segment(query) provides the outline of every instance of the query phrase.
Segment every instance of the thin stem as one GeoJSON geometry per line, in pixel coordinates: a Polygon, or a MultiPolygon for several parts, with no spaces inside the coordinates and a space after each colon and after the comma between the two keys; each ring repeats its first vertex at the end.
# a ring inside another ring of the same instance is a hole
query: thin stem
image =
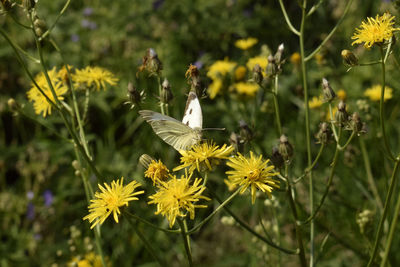
{"type": "Polygon", "coordinates": [[[385,128],[384,111],[384,98],[386,82],[385,69],[385,60],[384,62],[385,57],[384,52],[382,47],[380,47],[381,56],[382,60],[381,59],[382,73],[382,86],[381,90],[380,107],[379,111],[380,115],[380,120],[382,135],[383,137],[386,150],[389,155],[389,157],[392,161],[396,161],[395,157],[394,156],[391,151],[390,147],[386,134],[385,128]]]}
{"type": "Polygon", "coordinates": [[[282,134],[282,130],[280,116],[278,100],[277,95],[278,97],[278,75],[276,75],[274,81],[274,88],[273,95],[275,111],[276,121],[278,129],[279,136],[283,135],[282,134]]]}
{"type": "Polygon", "coordinates": [[[355,131],[353,131],[351,135],[344,145],[342,147],[338,142],[337,147],[340,151],[343,151],[350,143],[355,135],[355,131]]]}
{"type": "Polygon", "coordinates": [[[315,166],[318,162],[322,154],[324,147],[325,149],[325,144],[321,144],[320,148],[316,157],[311,165],[312,166],[307,167],[305,170],[304,174],[299,177],[293,181],[293,184],[295,184],[297,183],[307,175],[315,166]]]}
{"type": "Polygon", "coordinates": [[[141,232],[138,228],[137,225],[138,224],[135,224],[129,216],[127,216],[124,214],[128,221],[131,225],[137,235],[141,240],[145,246],[147,250],[158,263],[161,266],[166,266],[162,259],[158,257],[157,253],[153,248],[150,243],[141,232]]]}
{"type": "Polygon", "coordinates": [[[296,29],[295,28],[290,21],[290,20],[286,11],[286,9],[284,5],[282,0],[279,0],[279,3],[283,14],[286,22],[290,30],[295,34],[299,36],[300,36],[300,32],[296,29]]]}
{"type": "Polygon", "coordinates": [[[360,137],[359,139],[361,152],[362,154],[363,159],[369,185],[372,191],[379,209],[381,213],[383,209],[382,199],[381,201],[381,199],[378,192],[372,173],[369,157],[368,155],[363,137],[360,137]]]}
{"type": "Polygon", "coordinates": [[[150,222],[140,217],[133,214],[128,211],[124,211],[125,214],[130,216],[134,219],[147,225],[153,228],[164,232],[171,233],[180,233],[181,231],[177,229],[178,230],[173,230],[165,229],[153,224],[150,222]]]}
{"type": "Polygon", "coordinates": [[[19,25],[26,29],[32,29],[32,27],[24,24],[19,21],[14,15],[14,14],[11,13],[13,12],[4,12],[8,15],[19,25]]]}
{"type": "Polygon", "coordinates": [[[184,244],[187,257],[189,265],[191,267],[193,266],[192,255],[190,245],[190,237],[188,233],[187,232],[187,227],[186,222],[185,220],[177,219],[178,222],[181,229],[181,232],[184,244]]]}
{"type": "Polygon", "coordinates": [[[330,117],[332,132],[333,132],[336,143],[338,143],[338,136],[336,130],[336,128],[334,122],[334,116],[332,108],[332,105],[329,101],[329,107],[330,117]]]}
{"type": "Polygon", "coordinates": [[[349,0],[346,5],[345,9],[342,15],[335,26],[331,31],[325,38],[317,48],[309,55],[305,58],[305,61],[308,61],[313,58],[314,55],[320,51],[327,41],[331,38],[338,28],[342,22],[344,18],[349,10],[350,7],[353,0],[349,0]]]}
{"type": "Polygon", "coordinates": [[[390,181],[390,183],[387,195],[385,201],[384,207],[381,218],[379,222],[378,228],[373,247],[373,250],[371,254],[370,259],[368,263],[368,267],[372,266],[373,263],[375,259],[382,234],[384,224],[390,204],[395,185],[395,177],[397,173],[400,161],[396,161],[392,173],[390,181]]]}
{"type": "Polygon", "coordinates": [[[58,21],[64,13],[68,7],[70,3],[71,0],[67,0],[67,1],[54,22],[48,29],[39,39],[40,41],[47,37],[51,32],[53,28],[54,28],[58,21]]]}

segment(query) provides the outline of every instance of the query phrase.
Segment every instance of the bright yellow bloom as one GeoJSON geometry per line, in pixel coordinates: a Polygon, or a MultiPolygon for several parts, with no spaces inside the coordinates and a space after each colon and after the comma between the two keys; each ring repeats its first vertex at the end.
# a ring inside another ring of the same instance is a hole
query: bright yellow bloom
{"type": "Polygon", "coordinates": [[[253,71],[254,66],[257,64],[261,67],[263,75],[265,75],[265,71],[268,64],[268,60],[267,57],[259,56],[257,56],[249,59],[246,64],[247,68],[251,71],[253,71]]]}
{"type": "Polygon", "coordinates": [[[295,65],[299,65],[301,61],[301,57],[299,53],[297,52],[293,53],[290,57],[290,62],[295,65]]]}
{"type": "Polygon", "coordinates": [[[196,178],[192,184],[190,184],[191,173],[189,176],[186,174],[179,179],[171,175],[171,179],[165,182],[161,181],[159,185],[159,190],[150,197],[149,204],[157,204],[157,210],[154,214],[160,214],[166,217],[169,222],[169,226],[172,227],[175,222],[177,217],[185,217],[188,212],[192,221],[195,216],[195,208],[206,208],[206,205],[200,205],[194,204],[202,199],[207,200],[211,200],[208,198],[200,194],[207,188],[201,184],[202,179],[196,178]]]}
{"type": "Polygon", "coordinates": [[[356,40],[351,45],[357,44],[364,43],[364,47],[369,48],[376,43],[382,43],[389,40],[393,36],[393,32],[400,30],[400,28],[393,28],[394,22],[395,17],[390,15],[389,13],[384,13],[382,16],[376,15],[375,19],[371,17],[367,17],[367,21],[363,21],[359,28],[356,28],[356,32],[354,34],[351,38],[356,40]]]}
{"type": "Polygon", "coordinates": [[[215,78],[211,84],[210,84],[208,88],[208,92],[210,99],[214,99],[219,92],[220,92],[223,87],[223,80],[219,78],[215,78]]]}
{"type": "Polygon", "coordinates": [[[153,185],[159,184],[160,181],[164,181],[168,178],[169,172],[168,168],[159,160],[158,162],[154,160],[152,160],[144,174],[146,178],[147,177],[149,178],[153,181],[153,185]]]}
{"type": "Polygon", "coordinates": [[[344,101],[345,100],[347,96],[346,92],[342,89],[340,89],[337,93],[337,97],[340,99],[344,101]]]}
{"type": "Polygon", "coordinates": [[[214,166],[219,165],[221,159],[227,159],[234,149],[234,147],[224,144],[221,148],[212,142],[207,142],[195,145],[189,150],[181,150],[178,152],[182,155],[180,161],[183,164],[173,169],[177,171],[187,167],[189,167],[189,172],[193,172],[196,168],[199,171],[212,170],[214,166]]]}
{"type": "Polygon", "coordinates": [[[256,44],[258,43],[258,39],[254,38],[249,38],[245,39],[240,39],[235,42],[235,46],[240,49],[245,50],[246,50],[252,47],[256,44]]]}
{"type": "Polygon", "coordinates": [[[245,79],[247,71],[246,67],[242,66],[238,66],[235,70],[234,75],[235,73],[235,80],[237,81],[241,81],[245,79]]]}
{"type": "Polygon", "coordinates": [[[254,83],[241,82],[233,85],[233,86],[239,94],[251,97],[254,97],[257,92],[259,91],[260,87],[258,84],[254,83]]]}
{"type": "MultiPolygon", "coordinates": [[[[51,114],[52,105],[40,91],[36,87],[32,82],[31,89],[27,92],[27,96],[29,100],[34,102],[33,105],[36,114],[42,113],[43,117],[47,117],[47,114],[51,114]]],[[[63,95],[67,93],[68,87],[63,84],[57,71],[55,67],[52,70],[48,71],[48,74],[58,100],[62,100],[64,99],[63,95]]],[[[42,90],[45,95],[55,104],[55,99],[48,84],[45,76],[43,72],[35,76],[35,81],[42,90]]]]}
{"type": "Polygon", "coordinates": [[[314,109],[319,107],[323,104],[322,97],[323,96],[316,97],[317,96],[312,97],[311,102],[310,100],[308,104],[310,109],[314,109]]]}
{"type": "MultiPolygon", "coordinates": [[[[84,258],[75,257],[66,265],[69,267],[102,267],[103,265],[101,260],[101,256],[96,254],[92,252],[90,252],[84,256],[84,258]]],[[[106,266],[111,266],[111,265],[108,259],[104,259],[106,260],[106,266]]]]}
{"type": "Polygon", "coordinates": [[[268,165],[270,159],[263,160],[261,154],[258,158],[254,156],[253,152],[250,152],[250,157],[245,157],[239,153],[234,158],[230,158],[227,164],[230,167],[234,169],[226,172],[229,176],[228,177],[229,180],[227,184],[233,185],[241,187],[240,192],[242,195],[250,186],[252,199],[252,204],[255,204],[256,194],[257,189],[267,193],[270,197],[273,188],[279,188],[278,182],[271,177],[278,175],[277,171],[273,173],[274,167],[273,165],[268,165]]]}
{"type": "Polygon", "coordinates": [[[207,76],[214,80],[217,79],[219,79],[229,73],[233,71],[233,70],[237,64],[237,63],[229,61],[230,60],[226,59],[224,60],[219,60],[215,62],[209,67],[209,71],[207,72],[207,76]]]}
{"type": "Polygon", "coordinates": [[[117,84],[118,80],[113,73],[103,68],[99,67],[88,67],[80,70],[76,68],[76,73],[72,77],[73,81],[76,83],[76,87],[79,87],[81,85],[89,87],[95,86],[96,90],[100,90],[101,88],[106,89],[106,83],[112,86],[117,84]]]}
{"type": "Polygon", "coordinates": [[[114,220],[118,223],[118,215],[121,213],[119,207],[124,206],[128,206],[128,202],[134,200],[139,200],[134,196],[145,193],[142,191],[134,192],[136,188],[140,186],[139,182],[133,181],[124,187],[123,182],[123,177],[119,180],[111,182],[111,186],[104,182],[104,187],[99,184],[99,188],[101,192],[97,191],[94,196],[96,198],[91,200],[91,204],[89,206],[89,214],[82,219],[84,220],[88,219],[90,223],[95,222],[91,225],[91,229],[95,227],[99,222],[101,225],[112,212],[114,220]]]}
{"type": "MultiPolygon", "coordinates": [[[[379,85],[375,85],[370,88],[369,88],[364,92],[364,96],[367,96],[370,100],[375,101],[380,101],[381,95],[382,86],[378,84],[379,85]]],[[[392,95],[393,89],[387,86],[385,86],[385,90],[384,101],[386,101],[392,98],[392,95]]]]}

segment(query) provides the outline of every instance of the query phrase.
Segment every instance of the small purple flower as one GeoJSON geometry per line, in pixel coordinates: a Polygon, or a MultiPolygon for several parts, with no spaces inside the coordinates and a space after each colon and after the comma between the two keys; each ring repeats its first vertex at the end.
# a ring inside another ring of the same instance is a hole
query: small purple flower
{"type": "Polygon", "coordinates": [[[35,234],[34,237],[35,241],[36,239],[37,241],[42,239],[42,235],[40,234],[35,234]]]}
{"type": "Polygon", "coordinates": [[[89,20],[85,19],[84,18],[81,22],[81,26],[84,28],[89,28],[90,22],[89,20]]]}
{"type": "Polygon", "coordinates": [[[35,216],[35,208],[33,203],[29,202],[27,207],[27,211],[26,215],[28,220],[33,220],[35,216]]]}
{"type": "Polygon", "coordinates": [[[92,15],[94,10],[92,10],[94,9],[90,7],[86,7],[85,9],[84,7],[83,14],[85,16],[90,16],[92,15]]]}
{"type": "Polygon", "coordinates": [[[54,200],[54,198],[52,192],[49,190],[45,190],[43,194],[45,205],[47,207],[51,206],[54,200]]]}
{"type": "Polygon", "coordinates": [[[32,200],[34,197],[34,193],[32,191],[28,191],[26,195],[28,200],[32,200]]]}
{"type": "Polygon", "coordinates": [[[203,67],[204,63],[202,61],[198,60],[193,64],[198,68],[196,69],[201,69],[203,67]]]}
{"type": "Polygon", "coordinates": [[[78,42],[80,39],[79,35],[75,34],[72,34],[71,37],[71,41],[74,42],[78,42]]]}
{"type": "Polygon", "coordinates": [[[164,0],[156,0],[154,1],[153,2],[153,10],[157,10],[161,8],[164,2],[164,0]]]}
{"type": "Polygon", "coordinates": [[[91,30],[93,30],[97,29],[97,23],[91,21],[88,28],[91,30]]]}

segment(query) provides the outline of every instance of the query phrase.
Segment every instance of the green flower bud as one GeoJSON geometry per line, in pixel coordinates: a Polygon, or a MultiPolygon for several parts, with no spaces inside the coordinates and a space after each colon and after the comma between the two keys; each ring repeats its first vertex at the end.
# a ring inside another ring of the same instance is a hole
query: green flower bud
{"type": "Polygon", "coordinates": [[[343,127],[348,121],[348,115],[346,109],[346,104],[342,101],[340,101],[338,105],[338,109],[335,115],[335,119],[336,123],[339,127],[343,127]]]}
{"type": "Polygon", "coordinates": [[[323,94],[323,98],[324,102],[330,102],[334,100],[336,96],[335,92],[334,92],[329,83],[327,80],[328,79],[323,78],[322,81],[323,94]]]}
{"type": "Polygon", "coordinates": [[[293,156],[293,146],[289,143],[288,138],[284,135],[283,134],[280,138],[280,141],[278,149],[279,149],[279,152],[282,156],[285,161],[290,161],[293,156]]]}
{"type": "Polygon", "coordinates": [[[341,55],[343,59],[345,65],[352,67],[352,66],[356,66],[360,63],[358,63],[358,59],[355,55],[354,53],[349,50],[342,50],[341,55]]]}
{"type": "Polygon", "coordinates": [[[332,138],[332,132],[330,128],[328,123],[324,122],[320,124],[319,132],[316,135],[317,143],[324,144],[324,145],[328,143],[332,138]]]}
{"type": "Polygon", "coordinates": [[[167,79],[164,79],[164,82],[162,84],[161,96],[160,97],[161,103],[166,104],[168,104],[173,98],[173,96],[170,85],[167,79]]]}
{"type": "Polygon", "coordinates": [[[238,152],[242,153],[243,151],[243,146],[244,142],[243,141],[239,135],[233,132],[232,132],[229,139],[230,143],[235,149],[236,152],[238,152]]]}
{"type": "Polygon", "coordinates": [[[284,159],[282,155],[280,153],[278,147],[273,147],[272,149],[272,153],[270,159],[272,163],[276,169],[280,169],[283,165],[284,163],[284,159]]]}
{"type": "Polygon", "coordinates": [[[268,58],[268,64],[266,70],[266,75],[268,78],[272,78],[276,75],[278,71],[277,66],[275,59],[272,55],[269,55],[268,58]]]}
{"type": "Polygon", "coordinates": [[[253,81],[258,84],[261,84],[262,80],[263,80],[262,69],[259,64],[256,64],[253,69],[253,81]]]}
{"type": "Polygon", "coordinates": [[[37,36],[40,37],[47,31],[47,27],[45,21],[41,19],[37,18],[35,18],[34,23],[34,29],[37,36]]]}
{"type": "Polygon", "coordinates": [[[16,102],[14,98],[9,98],[11,99],[8,99],[7,103],[9,108],[11,112],[16,113],[18,111],[19,107],[18,103],[16,102]]]}

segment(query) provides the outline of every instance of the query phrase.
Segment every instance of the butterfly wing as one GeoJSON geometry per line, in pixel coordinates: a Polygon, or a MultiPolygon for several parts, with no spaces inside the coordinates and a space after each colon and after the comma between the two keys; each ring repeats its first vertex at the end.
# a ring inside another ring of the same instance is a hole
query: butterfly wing
{"type": "Polygon", "coordinates": [[[182,123],[192,128],[193,129],[197,128],[202,129],[202,120],[203,120],[202,116],[202,112],[199,100],[195,92],[190,92],[188,96],[188,97],[183,118],[182,123]]]}
{"type": "Polygon", "coordinates": [[[193,129],[179,121],[173,118],[153,111],[147,110],[142,110],[138,112],[144,120],[145,119],[151,126],[156,134],[168,144],[175,148],[177,150],[185,150],[190,149],[191,146],[197,143],[201,140],[201,134],[199,130],[193,129]]]}

